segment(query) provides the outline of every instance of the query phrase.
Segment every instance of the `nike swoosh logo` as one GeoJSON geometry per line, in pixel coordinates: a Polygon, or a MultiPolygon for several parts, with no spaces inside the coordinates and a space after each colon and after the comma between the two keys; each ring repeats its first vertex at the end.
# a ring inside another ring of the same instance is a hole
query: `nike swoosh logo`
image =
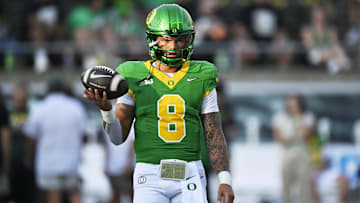
{"type": "Polygon", "coordinates": [[[188,180],[194,177],[195,177],[195,175],[190,177],[189,177],[184,180],[188,180]]]}
{"type": "MultiPolygon", "coordinates": [[[[188,180],[194,177],[195,177],[195,175],[190,177],[189,177],[184,180],[188,180]]],[[[200,179],[204,178],[204,176],[200,176],[200,179]]]]}
{"type": "Polygon", "coordinates": [[[189,82],[199,79],[200,78],[187,78],[188,83],[189,82]]]}
{"type": "Polygon", "coordinates": [[[90,78],[92,79],[99,78],[112,77],[111,75],[96,75],[95,72],[93,72],[90,74],[90,78]]]}

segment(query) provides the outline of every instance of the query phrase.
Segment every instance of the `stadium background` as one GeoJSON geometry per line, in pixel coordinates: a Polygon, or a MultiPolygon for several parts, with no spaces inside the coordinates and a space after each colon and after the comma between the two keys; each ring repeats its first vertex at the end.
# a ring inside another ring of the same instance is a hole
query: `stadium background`
{"type": "MultiPolygon", "coordinates": [[[[297,93],[304,95],[309,109],[316,115],[316,126],[314,134],[327,142],[323,150],[328,152],[333,160],[333,167],[339,168],[351,181],[351,188],[355,190],[359,183],[357,175],[360,165],[360,81],[360,2],[356,0],[267,0],[274,12],[271,18],[275,16],[278,21],[273,25],[271,20],[257,26],[270,34],[264,38],[252,35],[245,15],[254,1],[250,0],[201,0],[197,1],[125,0],[80,0],[68,1],[46,0],[13,1],[0,1],[0,83],[7,106],[11,109],[11,93],[17,81],[26,81],[29,85],[31,96],[28,106],[33,107],[45,95],[48,78],[54,75],[64,76],[74,95],[80,99],[88,110],[89,121],[89,134],[97,134],[101,128],[100,115],[93,106],[82,98],[82,87],[79,80],[82,71],[96,64],[114,68],[124,60],[147,60],[147,45],[145,39],[144,20],[149,9],[161,3],[177,2],[187,8],[193,17],[196,27],[196,38],[193,59],[209,60],[217,65],[220,75],[219,99],[223,113],[224,130],[230,146],[230,154],[236,202],[258,202],[262,201],[279,202],[280,192],[280,147],[272,138],[271,117],[283,108],[286,94],[297,93]],[[325,65],[313,65],[308,59],[308,54],[301,35],[302,28],[311,21],[312,8],[321,7],[327,15],[326,21],[337,32],[339,44],[350,61],[348,69],[333,71],[325,65]],[[254,48],[255,44],[259,44],[258,49],[254,48]]],[[[210,191],[215,189],[216,179],[212,174],[210,178],[210,191]]]]}

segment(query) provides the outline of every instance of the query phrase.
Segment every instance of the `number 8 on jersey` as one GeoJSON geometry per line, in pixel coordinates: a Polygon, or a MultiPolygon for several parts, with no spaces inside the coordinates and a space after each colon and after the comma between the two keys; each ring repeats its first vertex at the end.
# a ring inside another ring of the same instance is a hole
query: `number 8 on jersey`
{"type": "Polygon", "coordinates": [[[185,100],[181,96],[177,95],[171,95],[167,94],[162,96],[157,102],[157,112],[159,120],[158,121],[158,134],[161,139],[166,142],[171,143],[181,142],[181,141],[185,136],[185,122],[184,118],[185,114],[185,100]]]}

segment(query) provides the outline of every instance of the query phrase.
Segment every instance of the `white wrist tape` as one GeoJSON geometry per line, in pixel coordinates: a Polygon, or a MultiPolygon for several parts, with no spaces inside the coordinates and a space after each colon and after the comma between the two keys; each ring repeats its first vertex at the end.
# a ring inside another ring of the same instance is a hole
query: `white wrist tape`
{"type": "Polygon", "coordinates": [[[113,111],[113,110],[106,111],[100,110],[102,115],[103,121],[105,121],[107,123],[111,123],[115,121],[116,119],[115,115],[113,111]]]}
{"type": "Polygon", "coordinates": [[[231,186],[232,184],[232,180],[231,175],[229,171],[222,171],[218,173],[218,177],[220,185],[221,184],[226,184],[231,186]]]}

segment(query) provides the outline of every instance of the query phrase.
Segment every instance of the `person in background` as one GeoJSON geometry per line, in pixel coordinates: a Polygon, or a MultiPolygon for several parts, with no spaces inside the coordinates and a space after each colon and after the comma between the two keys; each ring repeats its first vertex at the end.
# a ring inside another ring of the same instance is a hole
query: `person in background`
{"type": "Polygon", "coordinates": [[[31,203],[36,202],[37,188],[35,183],[35,179],[33,167],[33,161],[32,150],[28,148],[29,138],[26,138],[22,131],[22,127],[27,120],[29,115],[28,102],[29,93],[28,90],[27,83],[23,82],[19,82],[14,88],[12,92],[12,103],[10,111],[11,139],[11,163],[12,169],[10,172],[10,199],[18,203],[31,203]],[[31,154],[31,156],[27,156],[27,154],[31,154]]]}
{"type": "Polygon", "coordinates": [[[9,190],[9,182],[10,160],[10,149],[11,151],[10,144],[10,138],[9,117],[9,113],[7,108],[5,104],[4,97],[2,94],[1,88],[0,91],[0,140],[1,146],[0,144],[1,149],[0,154],[0,187],[0,203],[5,202],[5,198],[7,197],[9,190]]]}
{"type": "Polygon", "coordinates": [[[259,55],[259,51],[254,40],[252,40],[246,28],[243,24],[236,22],[234,22],[232,31],[233,31],[234,42],[232,43],[231,47],[234,53],[234,63],[235,67],[242,68],[242,66],[245,66],[251,64],[257,60],[259,55]]]}
{"type": "Polygon", "coordinates": [[[356,188],[350,189],[348,196],[348,199],[347,199],[349,203],[356,202],[360,202],[360,164],[358,164],[357,169],[357,174],[356,172],[357,177],[357,181],[355,187],[356,188]]]}
{"type": "Polygon", "coordinates": [[[282,161],[282,203],[290,203],[295,201],[294,193],[298,197],[297,201],[300,203],[312,203],[313,201],[311,188],[310,190],[312,175],[312,166],[310,153],[307,146],[308,139],[312,133],[314,125],[314,116],[311,112],[307,111],[306,106],[302,97],[298,95],[288,95],[286,99],[286,107],[285,112],[276,113],[273,118],[273,135],[276,141],[283,146],[284,150],[282,161]]]}
{"type": "Polygon", "coordinates": [[[338,40],[338,34],[335,28],[332,27],[327,24],[326,14],[324,10],[319,7],[315,7],[312,12],[310,24],[303,27],[301,33],[302,40],[307,52],[308,61],[314,66],[325,65],[327,69],[330,74],[336,74],[341,71],[345,71],[350,69],[351,64],[349,59],[346,55],[338,40]]]}
{"type": "Polygon", "coordinates": [[[80,102],[71,97],[67,96],[64,92],[65,88],[65,81],[59,77],[49,79],[48,94],[44,100],[31,111],[28,119],[23,128],[26,135],[37,141],[35,166],[36,176],[36,182],[39,188],[44,192],[46,201],[44,202],[53,203],[60,203],[62,195],[65,191],[68,195],[70,203],[80,203],[78,168],[80,160],[82,145],[82,138],[86,131],[87,119],[86,111],[80,102]]]}
{"type": "Polygon", "coordinates": [[[132,175],[134,167],[135,161],[134,146],[134,133],[132,128],[130,132],[129,138],[123,144],[119,146],[114,145],[107,136],[105,137],[106,143],[107,154],[106,167],[106,172],[108,176],[111,183],[113,197],[112,198],[112,203],[119,203],[124,202],[125,199],[131,200],[132,182],[132,175]]]}
{"type": "Polygon", "coordinates": [[[279,30],[276,34],[273,41],[271,43],[269,49],[269,54],[271,59],[276,62],[277,66],[277,68],[281,71],[285,71],[288,69],[292,62],[294,57],[295,47],[293,43],[289,40],[287,36],[287,32],[284,30],[279,30]]]}
{"type": "Polygon", "coordinates": [[[194,54],[194,58],[198,60],[205,60],[214,63],[218,68],[219,66],[219,71],[225,71],[230,70],[231,66],[231,53],[229,52],[228,39],[229,41],[228,29],[226,25],[223,21],[219,19],[212,19],[210,26],[204,35],[204,40],[203,38],[202,43],[197,45],[196,49],[203,54],[194,54]]]}
{"type": "Polygon", "coordinates": [[[349,58],[353,59],[352,62],[354,63],[354,67],[359,67],[360,63],[360,1],[354,0],[350,0],[349,3],[348,9],[349,15],[349,27],[345,35],[345,40],[344,38],[345,44],[345,49],[349,57],[349,58]]]}
{"type": "Polygon", "coordinates": [[[73,41],[75,46],[75,50],[68,50],[70,55],[75,53],[80,56],[81,65],[84,69],[96,65],[98,59],[95,57],[96,53],[96,42],[97,44],[96,34],[93,29],[93,25],[95,17],[102,14],[104,11],[104,0],[91,0],[78,3],[70,12],[67,19],[67,30],[70,37],[73,41]]]}
{"type": "Polygon", "coordinates": [[[216,14],[216,3],[215,1],[201,0],[200,2],[201,6],[198,7],[198,11],[199,15],[194,22],[195,31],[196,33],[194,41],[195,46],[201,45],[204,41],[210,31],[210,30],[213,25],[214,21],[219,21],[219,17],[216,14]]]}
{"type": "Polygon", "coordinates": [[[320,167],[316,171],[314,175],[313,186],[316,202],[321,203],[345,203],[347,200],[349,192],[349,183],[347,178],[343,175],[335,168],[331,166],[331,161],[329,157],[323,154],[321,161],[320,167]]]}
{"type": "Polygon", "coordinates": [[[282,10],[279,9],[273,6],[269,0],[253,0],[251,4],[244,8],[242,12],[238,12],[238,15],[236,21],[244,25],[249,33],[250,39],[254,40],[259,51],[259,56],[257,60],[257,64],[263,65],[267,64],[274,59],[276,63],[282,66],[287,66],[291,61],[288,60],[288,55],[292,55],[292,52],[290,52],[286,49],[281,51],[278,51],[274,54],[280,55],[280,57],[274,57],[270,55],[272,50],[271,51],[270,46],[274,46],[275,43],[278,46],[287,46],[287,43],[282,43],[282,41],[288,41],[287,32],[285,26],[284,28],[285,20],[282,10]],[[282,59],[281,55],[285,55],[282,57],[286,59],[282,59]]]}
{"type": "Polygon", "coordinates": [[[29,37],[34,44],[35,49],[33,58],[35,71],[39,73],[45,72],[52,64],[56,63],[56,57],[49,57],[56,55],[49,54],[48,45],[45,43],[64,40],[65,38],[65,31],[64,22],[61,20],[64,19],[64,13],[61,8],[59,0],[32,0],[29,4],[29,15],[27,16],[29,27],[29,37]]]}
{"type": "Polygon", "coordinates": [[[104,8],[102,12],[98,12],[94,18],[91,27],[96,36],[96,42],[102,42],[97,44],[97,51],[96,53],[97,63],[111,67],[117,66],[119,64],[125,59],[122,58],[136,57],[133,55],[144,55],[142,51],[144,45],[139,41],[143,36],[143,28],[140,19],[140,13],[135,1],[127,0],[114,0],[110,6],[104,8]]]}

